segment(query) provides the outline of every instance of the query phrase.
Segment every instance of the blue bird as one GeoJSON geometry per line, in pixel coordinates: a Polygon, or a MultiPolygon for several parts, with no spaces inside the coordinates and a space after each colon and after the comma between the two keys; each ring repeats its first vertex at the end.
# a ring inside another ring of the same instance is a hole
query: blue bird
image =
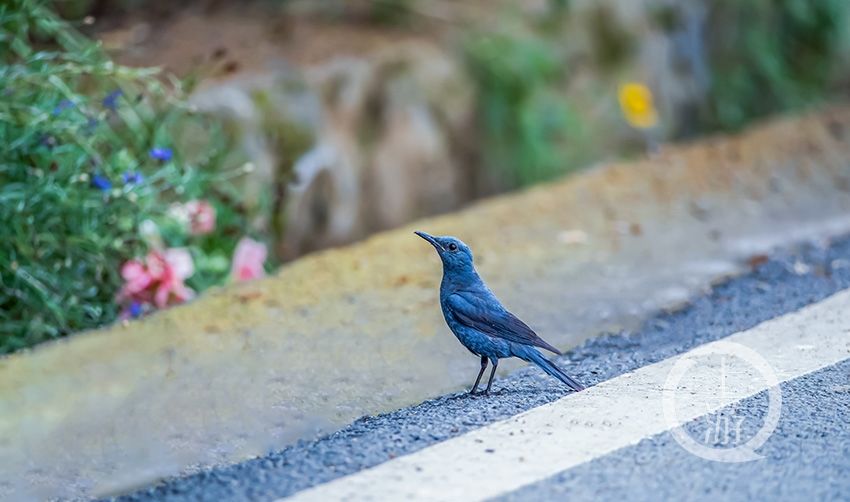
{"type": "Polygon", "coordinates": [[[415,234],[427,241],[435,248],[443,263],[443,276],[440,289],[440,303],[447,325],[462,344],[475,355],[480,357],[481,369],[469,394],[475,393],[489,361],[493,365],[484,395],[489,393],[500,358],[516,357],[536,365],[549,375],[561,381],[575,391],[584,390],[583,386],[565,373],[562,369],[544,357],[536,346],[560,355],[557,349],[542,339],[529,327],[505,308],[479,276],[473,264],[473,256],[469,247],[457,238],[449,236],[436,237],[416,230],[415,234]]]}

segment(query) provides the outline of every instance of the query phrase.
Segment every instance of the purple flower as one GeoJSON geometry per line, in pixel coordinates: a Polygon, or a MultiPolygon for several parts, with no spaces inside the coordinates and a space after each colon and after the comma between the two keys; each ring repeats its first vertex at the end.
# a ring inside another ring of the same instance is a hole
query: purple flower
{"type": "Polygon", "coordinates": [[[92,117],[88,117],[85,126],[83,126],[82,130],[85,134],[89,135],[94,132],[98,125],[98,120],[92,117]]]}
{"type": "Polygon", "coordinates": [[[57,141],[55,137],[51,135],[45,135],[40,138],[40,144],[48,148],[52,148],[56,146],[57,145],[57,141]]]}
{"type": "Polygon", "coordinates": [[[137,301],[133,301],[129,306],[129,315],[133,318],[138,318],[143,312],[142,304],[137,301]]]}
{"type": "Polygon", "coordinates": [[[144,181],[144,177],[141,173],[137,172],[128,172],[123,173],[123,180],[125,184],[139,184],[144,181]]]}
{"type": "Polygon", "coordinates": [[[54,109],[52,113],[55,117],[59,115],[65,110],[73,107],[74,103],[67,99],[62,99],[54,109]]]}
{"type": "Polygon", "coordinates": [[[112,188],[112,184],[110,180],[106,177],[102,175],[96,174],[92,176],[91,183],[92,187],[102,191],[107,191],[112,188]]]}
{"type": "Polygon", "coordinates": [[[172,159],[173,153],[170,148],[164,148],[154,147],[148,152],[151,158],[162,162],[166,162],[172,159]]]}
{"type": "Polygon", "coordinates": [[[117,102],[120,97],[123,96],[123,90],[117,89],[107,95],[102,101],[103,106],[108,109],[114,112],[117,108],[117,102]]]}

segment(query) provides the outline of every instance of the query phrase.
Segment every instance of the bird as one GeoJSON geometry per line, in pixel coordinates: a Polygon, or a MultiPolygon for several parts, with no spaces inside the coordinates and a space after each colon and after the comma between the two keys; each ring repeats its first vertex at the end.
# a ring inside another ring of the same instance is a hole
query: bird
{"type": "Polygon", "coordinates": [[[549,375],[557,379],[576,392],[583,390],[584,386],[568,375],[540,352],[539,348],[561,355],[560,351],[541,338],[525,323],[505,308],[480,277],[474,265],[472,251],[462,240],[451,236],[433,236],[421,231],[413,232],[431,244],[436,250],[443,264],[443,275],[440,287],[440,304],[446,323],[461,344],[480,359],[480,370],[469,394],[474,396],[489,362],[492,366],[486,390],[482,393],[489,394],[500,358],[516,357],[536,365],[549,375]]]}

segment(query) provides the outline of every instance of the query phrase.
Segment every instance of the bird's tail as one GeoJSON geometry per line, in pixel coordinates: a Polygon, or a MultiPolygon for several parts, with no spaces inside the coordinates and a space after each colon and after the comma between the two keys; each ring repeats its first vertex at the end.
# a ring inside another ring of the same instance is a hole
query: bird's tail
{"type": "Polygon", "coordinates": [[[524,347],[522,351],[516,355],[522,359],[535,364],[552,377],[556,378],[575,391],[579,391],[584,390],[584,386],[568,375],[554,363],[547,359],[537,350],[531,347],[524,347]]]}

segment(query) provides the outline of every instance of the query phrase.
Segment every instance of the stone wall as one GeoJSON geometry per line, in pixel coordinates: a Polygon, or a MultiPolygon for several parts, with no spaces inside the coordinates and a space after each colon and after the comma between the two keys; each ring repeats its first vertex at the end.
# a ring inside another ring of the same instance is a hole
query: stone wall
{"type": "MultiPolygon", "coordinates": [[[[278,258],[288,260],[314,250],[357,240],[374,232],[425,216],[452,210],[480,197],[513,187],[504,169],[524,170],[526,159],[500,158],[500,141],[486,136],[481,99],[482,83],[472,77],[464,47],[470,36],[506,35],[517,40],[538,40],[560,65],[541,88],[522,98],[541,103],[510,116],[508,121],[540,120],[552,103],[566,107],[572,125],[565,137],[548,138],[544,131],[530,150],[548,149],[550,172],[542,178],[637,152],[669,139],[688,137],[700,132],[699,116],[708,106],[710,83],[721,75],[711,74],[708,31],[724,28],[724,18],[712,20],[709,0],[591,0],[518,2],[514,0],[451,2],[443,0],[383,2],[397,6],[390,24],[374,2],[320,2],[292,2],[271,14],[255,7],[206,11],[180,11],[161,23],[139,22],[101,33],[101,38],[127,63],[161,65],[180,74],[198,66],[215,69],[192,96],[197,107],[227,119],[240,137],[255,170],[244,182],[249,204],[268,203],[271,213],[259,211],[254,225],[273,234],[278,258]],[[634,130],[622,119],[617,100],[618,85],[628,81],[644,82],[653,90],[660,121],[651,131],[634,130]]],[[[848,40],[836,40],[837,53],[847,55],[848,40]]]]}

